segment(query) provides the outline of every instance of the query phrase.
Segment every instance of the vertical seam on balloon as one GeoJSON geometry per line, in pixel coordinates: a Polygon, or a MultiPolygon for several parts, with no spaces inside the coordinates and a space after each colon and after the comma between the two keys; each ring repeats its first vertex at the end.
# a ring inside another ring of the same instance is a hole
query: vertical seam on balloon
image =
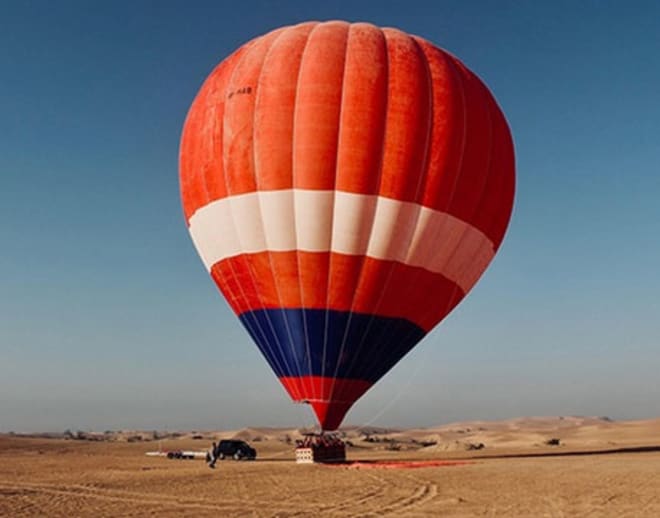
{"type": "MultiPolygon", "coordinates": [[[[461,150],[461,156],[458,166],[458,170],[454,176],[449,199],[445,212],[449,213],[448,209],[454,196],[460,175],[460,170],[462,166],[466,139],[466,120],[465,97],[464,88],[452,61],[447,53],[441,49],[437,49],[434,47],[430,50],[437,51],[447,65],[454,77],[454,80],[457,85],[456,90],[460,96],[463,108],[462,112],[463,120],[462,128],[463,132],[463,136],[461,150]]],[[[451,301],[454,299],[456,290],[459,286],[455,282],[451,295],[447,300],[447,308],[451,305],[451,301]]],[[[429,58],[424,48],[414,36],[413,38],[419,46],[425,58],[425,63],[429,64],[429,58]]],[[[411,330],[409,334],[405,336],[403,342],[407,342],[415,337],[415,331],[411,330]]],[[[446,219],[436,233],[440,235],[443,229],[447,224],[446,219]]],[[[419,318],[419,323],[423,323],[426,318],[424,314],[419,318]]],[[[431,330],[422,327],[425,336],[431,330]]],[[[431,90],[431,102],[433,101],[434,93],[433,87],[431,90]]],[[[430,308],[425,314],[430,314],[434,310],[430,308]]],[[[448,310],[446,309],[441,320],[447,314],[448,310]]],[[[432,111],[432,125],[435,119],[432,111]]],[[[428,180],[429,175],[427,170],[426,179],[428,180]]],[[[417,277],[421,274],[421,270],[416,276],[417,277]]],[[[429,66],[429,74],[432,75],[429,66]]],[[[435,110],[435,104],[431,107],[435,110]]],[[[433,132],[433,125],[430,131],[433,132]]]]}
{"type": "MultiPolygon", "coordinates": [[[[351,364],[349,365],[348,372],[350,372],[354,367],[367,339],[376,316],[378,308],[382,302],[383,297],[387,287],[392,277],[395,266],[397,262],[392,260],[389,265],[385,266],[388,270],[386,279],[381,290],[380,295],[374,307],[370,308],[368,323],[357,346],[352,355],[353,356],[351,364]]],[[[430,133],[430,127],[427,131],[427,140],[430,133]]],[[[419,190],[419,182],[415,190],[419,190]]],[[[377,365],[380,369],[380,364],[377,365]]],[[[417,197],[417,192],[415,197],[417,197]]]]}
{"type": "MultiPolygon", "coordinates": [[[[309,375],[313,376],[311,356],[311,348],[309,342],[303,290],[301,279],[300,260],[300,251],[298,247],[297,220],[297,216],[295,208],[296,200],[296,165],[295,161],[296,139],[296,127],[298,96],[302,66],[309,44],[310,38],[321,24],[316,24],[309,33],[305,42],[297,74],[293,110],[292,137],[292,175],[294,220],[294,234],[296,241],[296,263],[297,273],[296,277],[298,282],[301,306],[301,311],[304,337],[308,363],[309,375]]],[[[313,399],[316,399],[316,391],[314,382],[310,382],[311,390],[304,392],[312,394],[313,399]]],[[[302,378],[300,383],[305,384],[306,378],[302,378]]]]}
{"type": "MultiPolygon", "coordinates": [[[[289,348],[292,354],[291,358],[294,364],[294,368],[297,372],[299,379],[303,376],[298,364],[295,360],[296,356],[293,343],[293,339],[288,319],[287,313],[282,305],[282,300],[278,281],[275,277],[275,272],[273,266],[272,254],[268,246],[266,251],[271,271],[273,275],[273,279],[278,300],[278,306],[281,313],[289,340],[289,348]]],[[[252,127],[253,137],[253,144],[252,149],[255,172],[255,183],[259,193],[259,176],[257,173],[257,158],[255,152],[256,139],[255,136],[255,122],[260,91],[259,86],[266,62],[276,42],[286,34],[292,27],[283,31],[273,42],[265,54],[256,87],[255,105],[253,112],[253,123],[252,127]]],[[[300,399],[301,395],[297,384],[295,384],[296,399],[300,399]]],[[[261,218],[263,227],[263,213],[261,210],[261,197],[258,195],[261,218]]],[[[293,369],[289,369],[289,373],[293,374],[293,369]]]]}
{"type": "Polygon", "coordinates": [[[321,369],[321,395],[325,395],[325,371],[327,348],[328,335],[329,301],[331,291],[330,286],[332,267],[332,244],[334,227],[338,166],[339,147],[342,127],[341,123],[342,119],[346,74],[348,47],[350,36],[351,24],[346,31],[343,69],[338,118],[337,123],[337,135],[335,153],[335,173],[333,181],[332,200],[332,213],[330,233],[330,244],[328,254],[328,267],[326,285],[326,294],[325,315],[323,345],[321,369]]]}
{"type": "MultiPolygon", "coordinates": [[[[369,335],[374,318],[375,308],[370,308],[368,313],[369,319],[360,339],[351,355],[352,357],[351,361],[347,369],[347,373],[351,373],[356,364],[365,341],[368,336],[369,335]]],[[[392,264],[390,264],[387,279],[385,282],[386,285],[391,275],[392,269],[392,264]]],[[[388,111],[389,109],[389,87],[390,83],[389,74],[389,66],[388,69],[388,111]]],[[[378,204],[382,198],[379,195],[375,209],[376,213],[378,210],[378,204]]],[[[382,149],[384,155],[385,149],[385,139],[384,138],[382,149]]],[[[388,64],[390,60],[389,48],[387,48],[388,64]]],[[[382,178],[382,158],[381,160],[381,180],[382,178]]],[[[383,31],[386,41],[387,41],[386,33],[383,31]]],[[[369,242],[371,242],[372,235],[370,234],[369,242]]],[[[379,183],[378,193],[380,194],[380,185],[379,183]]],[[[381,299],[380,298],[376,304],[377,307],[381,299]]],[[[383,289],[381,292],[381,298],[384,291],[383,289]]],[[[387,123],[385,125],[387,131],[387,123]]],[[[367,244],[367,251],[369,247],[367,244]]]]}
{"type": "MultiPolygon", "coordinates": [[[[417,51],[418,56],[426,72],[429,108],[428,110],[427,129],[425,138],[424,157],[415,189],[414,199],[417,210],[414,228],[409,231],[408,242],[408,249],[415,233],[421,212],[420,198],[423,193],[422,187],[424,186],[428,177],[428,164],[430,141],[433,128],[433,87],[430,69],[425,54],[415,39],[409,36],[408,37],[413,44],[417,51]]],[[[390,265],[386,280],[381,291],[380,296],[371,313],[370,320],[364,335],[358,347],[358,353],[371,328],[373,322],[377,314],[395,270],[400,263],[399,261],[392,261],[390,265]]],[[[394,320],[387,320],[386,329],[382,331],[382,335],[386,337],[386,342],[380,346],[383,350],[387,350],[389,345],[387,330],[393,325],[394,320]]],[[[381,363],[375,362],[372,367],[367,373],[376,372],[382,369],[383,364],[389,356],[383,354],[381,363]]]]}
{"type": "Polygon", "coordinates": [[[449,213],[449,209],[452,203],[460,177],[460,172],[464,163],[464,157],[467,138],[467,112],[465,94],[464,84],[461,76],[455,65],[453,56],[444,51],[440,51],[447,65],[447,69],[450,70],[454,77],[455,82],[460,86],[457,89],[461,99],[463,123],[462,126],[463,139],[462,137],[460,156],[459,162],[457,166],[457,170],[452,185],[450,194],[444,212],[449,213]]]}
{"type": "MultiPolygon", "coordinates": [[[[253,285],[256,297],[261,305],[261,310],[269,326],[283,360],[287,364],[279,338],[276,333],[269,315],[265,308],[261,296],[256,288],[255,276],[252,270],[252,266],[246,254],[241,254],[247,265],[247,268],[253,285]]],[[[240,244],[241,243],[240,234],[237,230],[237,226],[232,208],[231,199],[229,195],[229,213],[237,236],[240,244]]],[[[240,63],[246,58],[248,51],[246,51],[234,68],[231,74],[228,84],[232,84],[236,71],[240,63]]],[[[247,313],[253,315],[262,335],[266,336],[254,313],[254,309],[250,309],[247,313]]],[[[228,195],[230,192],[226,171],[226,164],[223,164],[225,172],[223,176],[228,195]]],[[[226,122],[226,109],[223,115],[223,126],[226,122]]],[[[270,349],[269,341],[264,339],[264,344],[270,349]]],[[[222,152],[223,161],[226,159],[224,151],[222,152]]],[[[223,128],[223,142],[225,133],[223,128]]],[[[233,266],[230,262],[234,274],[233,266]]],[[[243,289],[239,282],[238,285],[243,289]]]]}
{"type": "MultiPolygon", "coordinates": [[[[486,178],[483,183],[483,187],[479,200],[475,206],[473,214],[477,214],[485,198],[486,188],[488,181],[488,177],[491,173],[491,157],[493,141],[492,136],[493,130],[491,117],[489,127],[490,131],[489,148],[489,164],[487,170],[486,178]]],[[[460,289],[456,283],[451,294],[447,299],[447,305],[442,315],[441,319],[445,317],[454,306],[452,303],[456,296],[456,291],[460,289]]],[[[465,94],[465,88],[461,88],[465,115],[464,118],[464,134],[467,135],[467,113],[465,108],[466,104],[465,94]]],[[[454,64],[450,58],[448,62],[455,73],[457,78],[461,84],[464,84],[463,79],[460,75],[462,72],[460,68],[456,69],[454,64]]],[[[454,197],[455,187],[460,177],[460,173],[456,175],[457,180],[454,184],[454,188],[447,204],[447,211],[448,213],[454,197]]],[[[455,254],[462,241],[461,237],[457,242],[453,252],[450,256],[450,260],[455,254]]],[[[467,139],[465,136],[463,144],[462,155],[465,151],[465,143],[467,139]]],[[[482,94],[486,90],[481,87],[482,94]]],[[[463,298],[467,293],[467,291],[463,293],[463,298]]],[[[463,164],[463,160],[461,157],[461,164],[463,164]]],[[[432,314],[429,310],[428,315],[432,314]]],[[[462,233],[464,238],[465,232],[462,233]]]]}
{"type": "MultiPolygon", "coordinates": [[[[492,119],[490,116],[490,110],[486,102],[485,95],[485,88],[478,82],[478,87],[482,102],[484,103],[490,124],[488,126],[488,164],[486,167],[486,176],[478,199],[473,209],[471,216],[479,213],[481,207],[486,199],[488,179],[491,173],[493,136],[493,130],[492,119]]],[[[447,300],[447,304],[442,314],[446,316],[456,304],[451,305],[456,296],[456,292],[460,289],[463,293],[461,300],[470,290],[464,290],[455,285],[450,296],[447,300]]],[[[464,229],[453,250],[448,259],[448,263],[454,257],[466,234],[466,230],[464,229]]],[[[458,66],[457,74],[472,74],[458,66]]],[[[466,136],[467,134],[467,110],[466,112],[466,136]]],[[[472,75],[472,79],[476,81],[476,76],[472,75]]],[[[447,207],[449,213],[451,202],[447,207]]],[[[462,76],[460,81],[464,84],[463,78],[462,76]]],[[[453,199],[453,195],[450,201],[450,203],[453,199]]]]}
{"type": "MultiPolygon", "coordinates": [[[[260,93],[260,85],[265,63],[275,44],[289,29],[285,29],[277,36],[265,53],[260,72],[257,79],[255,99],[252,124],[252,131],[253,141],[252,152],[254,168],[255,184],[259,194],[259,177],[257,171],[257,158],[255,152],[256,139],[255,136],[255,122],[257,111],[257,103],[260,93]]],[[[289,347],[292,353],[291,359],[295,360],[295,355],[292,337],[286,313],[282,307],[279,286],[275,277],[275,273],[273,268],[272,255],[268,247],[266,251],[278,299],[278,303],[289,339],[289,347]]],[[[261,197],[257,193],[257,197],[261,219],[262,228],[263,226],[263,212],[261,209],[261,197]]],[[[282,353],[283,359],[287,365],[287,370],[292,373],[293,371],[286,362],[284,352],[282,347],[282,353]]],[[[301,373],[299,367],[294,360],[294,369],[296,367],[299,377],[301,373]]],[[[299,398],[300,396],[297,385],[294,390],[299,398]]],[[[264,238],[267,239],[265,234],[264,230],[264,238]]]]}
{"type": "MultiPolygon", "coordinates": [[[[284,353],[284,347],[281,343],[272,321],[270,313],[265,307],[262,297],[257,288],[256,278],[250,254],[245,254],[244,259],[247,265],[253,285],[255,288],[255,293],[262,307],[262,312],[272,333],[281,356],[281,360],[286,367],[286,371],[291,372],[291,369],[284,353]]],[[[254,139],[253,139],[251,152],[252,156],[253,170],[255,185],[257,184],[256,169],[256,164],[254,158],[254,139]]],[[[266,55],[271,48],[273,44],[286,30],[281,30],[280,34],[276,36],[274,40],[270,45],[264,54],[262,65],[266,55]]],[[[252,128],[252,134],[254,137],[254,120],[256,109],[256,96],[253,109],[252,128]]],[[[261,205],[259,197],[257,193],[257,200],[261,216],[261,205]]],[[[259,217],[261,221],[263,227],[263,217],[259,217]]],[[[231,199],[230,202],[230,212],[233,216],[231,209],[231,199]]],[[[265,344],[269,345],[267,339],[265,344]]],[[[259,88],[254,88],[258,92],[259,88]]]]}
{"type": "MultiPolygon", "coordinates": [[[[382,119],[382,125],[380,154],[378,170],[378,175],[375,192],[377,196],[379,194],[383,176],[383,163],[385,148],[384,146],[387,132],[387,115],[389,108],[389,92],[390,60],[387,44],[387,39],[385,34],[381,28],[377,27],[376,30],[380,33],[384,46],[384,50],[386,69],[386,76],[385,87],[388,91],[386,92],[384,113],[382,119]]],[[[352,323],[354,311],[353,312],[357,297],[357,291],[353,296],[347,317],[341,345],[339,349],[338,359],[343,356],[350,327],[352,323]]],[[[359,287],[364,274],[364,269],[367,257],[366,249],[360,260],[360,271],[357,278],[356,291],[359,287]]],[[[333,378],[330,395],[330,399],[333,399],[335,386],[340,364],[338,360],[333,378]]],[[[375,219],[373,216],[370,222],[370,229],[369,236],[371,236],[375,219]]],[[[375,213],[376,207],[373,208],[375,213]]],[[[350,372],[349,368],[346,372],[350,372]]]]}
{"type": "MultiPolygon", "coordinates": [[[[454,199],[461,175],[461,170],[463,169],[467,137],[467,111],[465,93],[465,86],[459,71],[456,67],[452,57],[442,50],[442,55],[447,65],[447,69],[450,70],[454,77],[454,81],[460,86],[456,87],[461,99],[463,121],[462,128],[463,137],[461,143],[460,159],[457,166],[457,170],[452,183],[450,195],[446,205],[445,212],[450,214],[450,208],[454,199]]],[[[444,318],[450,310],[451,302],[454,298],[457,290],[461,290],[458,283],[454,283],[454,287],[450,295],[447,299],[447,303],[440,319],[444,318]]],[[[432,311],[427,311],[426,314],[432,314],[432,311]]],[[[420,319],[421,323],[426,319],[420,319]]]]}
{"type": "MultiPolygon", "coordinates": [[[[494,148],[495,141],[493,137],[495,133],[495,117],[500,117],[504,120],[504,117],[494,99],[490,94],[486,87],[480,83],[480,86],[486,98],[486,103],[490,116],[491,126],[490,124],[491,132],[489,162],[486,182],[483,184],[486,186],[490,177],[493,173],[492,169],[493,165],[492,152],[494,148]]],[[[484,202],[486,192],[486,188],[484,187],[478,206],[474,213],[478,213],[484,202]]],[[[451,304],[453,299],[455,298],[456,288],[455,288],[450,299],[448,299],[448,306],[442,318],[452,309],[451,304]]],[[[497,245],[494,241],[494,250],[497,250],[497,245]]],[[[508,132],[508,126],[505,125],[508,132]]]]}
{"type": "MultiPolygon", "coordinates": [[[[451,70],[455,81],[459,86],[457,90],[460,95],[462,107],[463,125],[462,123],[463,137],[461,143],[460,158],[457,167],[457,171],[452,186],[451,192],[444,211],[450,215],[450,209],[453,202],[463,167],[464,161],[467,138],[467,107],[465,95],[465,84],[461,75],[460,71],[457,67],[452,56],[442,50],[443,57],[448,66],[448,70],[451,70]]],[[[444,310],[441,319],[447,315],[452,306],[452,302],[456,295],[457,290],[462,290],[457,283],[455,283],[444,310]]],[[[424,318],[420,318],[420,322],[424,322],[426,315],[432,315],[432,310],[425,312],[424,318]]],[[[462,294],[465,296],[466,292],[462,294]]]]}
{"type": "MultiPolygon", "coordinates": [[[[483,183],[481,192],[473,210],[472,215],[477,214],[485,198],[486,192],[486,188],[490,171],[493,135],[492,120],[489,115],[488,150],[488,163],[486,177],[483,183]]],[[[457,241],[453,251],[449,256],[448,262],[452,260],[461,244],[466,234],[466,229],[464,229],[461,236],[457,241]]],[[[444,314],[447,314],[451,309],[451,304],[456,295],[456,290],[460,288],[456,285],[450,298],[448,299],[444,314]]],[[[462,76],[461,81],[466,73],[464,69],[458,66],[458,74],[462,76]]],[[[483,97],[485,92],[483,88],[479,83],[479,89],[482,97],[482,101],[485,103],[483,97]]],[[[467,109],[466,111],[465,133],[467,137],[467,109]]],[[[463,297],[467,295],[470,289],[462,290],[463,292],[463,297]]],[[[451,202],[448,206],[448,213],[451,205],[451,202]]],[[[465,153],[465,145],[462,152],[465,153]]],[[[489,112],[487,105],[486,112],[489,112]]],[[[450,203],[453,199],[453,194],[450,201],[450,203]]]]}
{"type": "MultiPolygon", "coordinates": [[[[281,355],[282,360],[287,368],[287,372],[293,372],[291,368],[284,352],[284,348],[272,322],[270,311],[266,309],[259,291],[254,290],[262,306],[262,311],[275,338],[275,341],[281,355]]],[[[250,274],[255,288],[257,287],[256,280],[256,275],[252,264],[251,257],[247,254],[246,260],[250,274]]],[[[254,137],[251,149],[255,187],[257,184],[256,164],[254,154],[254,137]]],[[[266,56],[272,47],[274,43],[286,30],[282,30],[278,36],[271,42],[263,57],[261,65],[263,66],[266,56]]],[[[257,92],[253,108],[252,119],[252,135],[254,136],[254,124],[256,112],[256,99],[259,89],[255,88],[257,92]]],[[[261,201],[257,190],[257,203],[259,208],[260,220],[263,228],[263,218],[261,208],[261,201]]],[[[257,86],[262,71],[261,67],[257,81],[257,86]]],[[[269,264],[270,262],[270,253],[269,255],[269,264]]],[[[264,238],[265,240],[265,231],[264,238]]]]}

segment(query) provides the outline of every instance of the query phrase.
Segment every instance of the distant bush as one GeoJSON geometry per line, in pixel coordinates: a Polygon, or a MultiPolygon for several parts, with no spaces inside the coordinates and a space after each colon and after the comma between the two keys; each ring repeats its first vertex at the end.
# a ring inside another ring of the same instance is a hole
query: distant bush
{"type": "Polygon", "coordinates": [[[401,450],[401,445],[397,442],[393,440],[390,440],[385,448],[386,450],[393,451],[397,451],[401,450]]]}

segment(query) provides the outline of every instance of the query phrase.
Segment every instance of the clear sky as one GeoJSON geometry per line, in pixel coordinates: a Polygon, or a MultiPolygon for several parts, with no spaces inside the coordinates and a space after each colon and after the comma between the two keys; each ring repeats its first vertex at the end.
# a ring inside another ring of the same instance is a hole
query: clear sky
{"type": "Polygon", "coordinates": [[[207,73],[241,43],[276,27],[306,20],[344,19],[397,27],[425,38],[457,55],[487,83],[505,112],[513,132],[517,156],[517,194],[512,222],[498,257],[465,301],[352,409],[345,423],[391,426],[426,426],[458,420],[507,418],[522,415],[604,415],[624,419],[660,416],[660,35],[658,2],[571,1],[557,2],[371,1],[58,2],[16,1],[3,3],[0,33],[0,431],[141,428],[235,428],[252,425],[293,426],[313,425],[311,410],[292,403],[210,280],[189,239],[179,201],[177,154],[180,132],[188,107],[207,73]]]}

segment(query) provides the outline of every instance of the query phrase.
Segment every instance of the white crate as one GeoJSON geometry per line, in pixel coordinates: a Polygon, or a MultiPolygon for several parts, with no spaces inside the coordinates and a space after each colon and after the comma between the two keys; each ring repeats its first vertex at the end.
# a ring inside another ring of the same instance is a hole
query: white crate
{"type": "Polygon", "coordinates": [[[314,463],[314,457],[312,448],[296,448],[296,463],[314,463]]]}

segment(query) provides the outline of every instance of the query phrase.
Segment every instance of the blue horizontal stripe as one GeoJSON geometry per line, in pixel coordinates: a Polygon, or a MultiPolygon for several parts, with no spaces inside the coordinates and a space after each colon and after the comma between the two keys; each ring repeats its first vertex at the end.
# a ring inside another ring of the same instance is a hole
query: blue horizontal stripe
{"type": "Polygon", "coordinates": [[[385,317],[349,312],[313,309],[267,309],[245,312],[239,317],[278,377],[287,376],[326,376],[375,382],[387,372],[424,337],[425,333],[420,327],[405,319],[385,317]]]}

